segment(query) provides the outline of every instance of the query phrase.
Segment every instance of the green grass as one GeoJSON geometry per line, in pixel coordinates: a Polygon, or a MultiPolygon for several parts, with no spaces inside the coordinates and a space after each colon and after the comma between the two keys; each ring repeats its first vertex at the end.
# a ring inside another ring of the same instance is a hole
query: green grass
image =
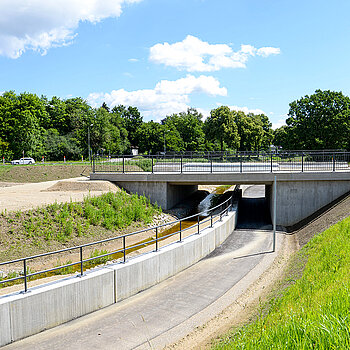
{"type": "Polygon", "coordinates": [[[106,237],[111,237],[133,225],[148,224],[152,222],[154,215],[158,214],[161,210],[157,205],[152,205],[146,197],[128,194],[124,191],[115,192],[109,192],[97,197],[86,196],[83,202],[55,203],[45,207],[24,212],[18,211],[13,213],[3,212],[0,216],[0,261],[10,260],[22,256],[27,256],[54,249],[61,249],[65,247],[84,243],[106,237]]]}
{"type": "Polygon", "coordinates": [[[349,217],[315,237],[297,254],[291,265],[298,263],[302,264],[304,269],[301,277],[287,282],[292,285],[281,291],[281,295],[272,299],[261,308],[260,316],[252,323],[242,328],[234,330],[223,338],[212,349],[220,349],[350,349],[350,218],[349,217]]]}

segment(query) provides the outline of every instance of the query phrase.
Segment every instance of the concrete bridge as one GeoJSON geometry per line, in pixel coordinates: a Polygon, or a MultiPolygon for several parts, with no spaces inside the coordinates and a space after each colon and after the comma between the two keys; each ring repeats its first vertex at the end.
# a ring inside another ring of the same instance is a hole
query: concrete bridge
{"type": "Polygon", "coordinates": [[[156,202],[164,209],[169,209],[197,190],[199,184],[207,184],[219,185],[228,184],[264,184],[266,197],[271,207],[274,196],[272,185],[276,176],[277,186],[277,205],[276,224],[287,227],[296,224],[350,191],[350,170],[340,171],[288,172],[262,172],[232,173],[227,172],[213,173],[205,173],[199,172],[193,173],[130,173],[96,172],[91,174],[90,178],[94,180],[108,180],[116,183],[128,191],[134,193],[142,194],[150,198],[151,202],[156,202]]]}
{"type": "Polygon", "coordinates": [[[162,155],[135,157],[131,156],[107,157],[100,157],[94,158],[93,171],[89,178],[96,180],[108,180],[116,183],[128,191],[149,197],[152,202],[156,202],[164,209],[169,209],[197,190],[198,185],[247,184],[264,184],[267,202],[271,209],[273,204],[274,192],[272,184],[276,176],[277,186],[276,193],[277,203],[276,224],[288,227],[296,224],[350,191],[350,152],[324,151],[284,151],[280,153],[251,153],[253,152],[191,154],[179,155],[162,155]]]}

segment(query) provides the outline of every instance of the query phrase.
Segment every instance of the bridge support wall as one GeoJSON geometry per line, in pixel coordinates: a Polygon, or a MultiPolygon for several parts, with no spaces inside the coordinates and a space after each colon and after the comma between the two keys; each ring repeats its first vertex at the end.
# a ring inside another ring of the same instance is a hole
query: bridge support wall
{"type": "MultiPolygon", "coordinates": [[[[286,227],[294,225],[313,214],[318,210],[324,207],[340,197],[350,191],[350,181],[315,181],[277,181],[277,214],[276,221],[277,225],[285,226],[286,227]]],[[[267,188],[266,195],[269,201],[271,216],[273,215],[273,203],[274,195],[273,186],[266,186],[267,188]]]]}
{"type": "Polygon", "coordinates": [[[186,198],[193,193],[198,190],[198,185],[172,185],[167,182],[138,182],[117,182],[117,186],[118,185],[123,188],[127,191],[132,193],[136,193],[148,197],[152,203],[157,203],[162,209],[166,210],[171,208],[186,198]]]}

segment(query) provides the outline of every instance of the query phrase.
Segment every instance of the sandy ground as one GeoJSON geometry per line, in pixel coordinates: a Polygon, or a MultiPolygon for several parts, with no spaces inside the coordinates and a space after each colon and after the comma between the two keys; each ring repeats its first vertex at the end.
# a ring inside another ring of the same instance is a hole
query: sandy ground
{"type": "Polygon", "coordinates": [[[82,201],[86,195],[97,196],[109,191],[119,191],[120,189],[113,184],[107,181],[90,181],[86,176],[72,179],[51,181],[37,183],[17,184],[4,182],[0,182],[0,212],[7,211],[27,210],[49,204],[73,201],[82,201]]]}

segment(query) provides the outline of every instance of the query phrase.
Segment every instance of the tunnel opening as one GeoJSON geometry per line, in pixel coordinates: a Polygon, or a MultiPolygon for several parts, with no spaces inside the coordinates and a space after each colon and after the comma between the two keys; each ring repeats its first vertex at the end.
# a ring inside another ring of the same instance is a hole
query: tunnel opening
{"type": "Polygon", "coordinates": [[[272,230],[272,223],[270,209],[270,186],[262,185],[245,185],[241,187],[242,191],[242,195],[240,199],[239,198],[237,229],[253,229],[272,230]]]}

